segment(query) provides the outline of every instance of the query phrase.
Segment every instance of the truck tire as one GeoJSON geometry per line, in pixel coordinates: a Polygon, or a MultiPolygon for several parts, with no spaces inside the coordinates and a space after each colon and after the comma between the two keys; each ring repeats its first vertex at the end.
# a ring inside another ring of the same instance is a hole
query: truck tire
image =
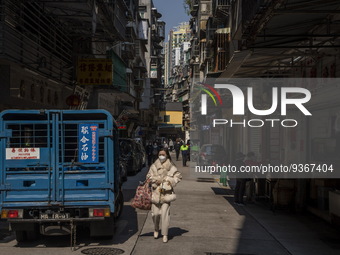
{"type": "Polygon", "coordinates": [[[15,231],[16,238],[17,242],[23,242],[27,240],[26,237],[26,231],[21,230],[19,231],[15,231]]]}
{"type": "Polygon", "coordinates": [[[38,230],[34,230],[32,231],[26,231],[27,240],[30,241],[34,241],[38,239],[38,230]]]}
{"type": "Polygon", "coordinates": [[[120,188],[118,195],[118,196],[115,203],[115,209],[114,218],[115,220],[119,218],[121,216],[124,204],[124,200],[122,191],[120,188]]]}

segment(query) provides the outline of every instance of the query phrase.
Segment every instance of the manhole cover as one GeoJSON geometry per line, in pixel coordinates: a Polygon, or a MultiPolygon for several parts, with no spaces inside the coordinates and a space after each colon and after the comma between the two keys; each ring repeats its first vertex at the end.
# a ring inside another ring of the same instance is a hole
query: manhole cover
{"type": "Polygon", "coordinates": [[[123,250],[116,248],[88,248],[83,250],[80,252],[84,254],[95,255],[114,255],[123,254],[124,252],[123,250]]]}

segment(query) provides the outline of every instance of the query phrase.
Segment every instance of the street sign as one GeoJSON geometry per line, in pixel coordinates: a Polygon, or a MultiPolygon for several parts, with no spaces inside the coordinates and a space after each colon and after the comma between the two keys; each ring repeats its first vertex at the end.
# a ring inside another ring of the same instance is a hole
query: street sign
{"type": "Polygon", "coordinates": [[[33,159],[40,159],[40,148],[6,148],[6,160],[14,160],[33,159]]]}
{"type": "Polygon", "coordinates": [[[98,145],[99,141],[98,136],[98,131],[99,127],[98,124],[79,124],[78,135],[78,161],[81,163],[97,163],[99,162],[98,151],[98,145]]]}

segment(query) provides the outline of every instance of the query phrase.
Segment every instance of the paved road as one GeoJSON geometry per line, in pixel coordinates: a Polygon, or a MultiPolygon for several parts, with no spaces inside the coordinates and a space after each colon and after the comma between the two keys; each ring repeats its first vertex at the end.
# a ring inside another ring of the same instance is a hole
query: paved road
{"type": "Polygon", "coordinates": [[[88,248],[104,247],[109,248],[118,248],[124,250],[126,254],[130,254],[134,248],[141,230],[147,217],[147,212],[143,211],[136,212],[136,210],[130,206],[130,201],[140,180],[144,179],[147,169],[145,168],[135,176],[129,176],[127,181],[123,186],[125,204],[122,215],[116,225],[115,234],[114,238],[111,240],[106,240],[94,238],[90,238],[87,232],[83,230],[78,230],[77,241],[77,245],[75,251],[72,251],[70,247],[70,236],[41,236],[38,241],[30,242],[26,242],[19,245],[16,241],[14,233],[9,231],[7,223],[3,222],[0,222],[0,255],[34,255],[65,255],[70,254],[74,255],[78,254],[82,254],[81,251],[88,248]]]}

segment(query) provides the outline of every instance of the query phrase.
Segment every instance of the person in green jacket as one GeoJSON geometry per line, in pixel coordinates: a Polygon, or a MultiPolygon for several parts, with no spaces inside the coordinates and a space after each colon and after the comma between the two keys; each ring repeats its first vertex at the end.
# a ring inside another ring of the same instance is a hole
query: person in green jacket
{"type": "Polygon", "coordinates": [[[183,144],[180,148],[180,150],[182,154],[183,167],[184,166],[186,166],[187,158],[188,158],[189,146],[187,144],[183,144]]]}

